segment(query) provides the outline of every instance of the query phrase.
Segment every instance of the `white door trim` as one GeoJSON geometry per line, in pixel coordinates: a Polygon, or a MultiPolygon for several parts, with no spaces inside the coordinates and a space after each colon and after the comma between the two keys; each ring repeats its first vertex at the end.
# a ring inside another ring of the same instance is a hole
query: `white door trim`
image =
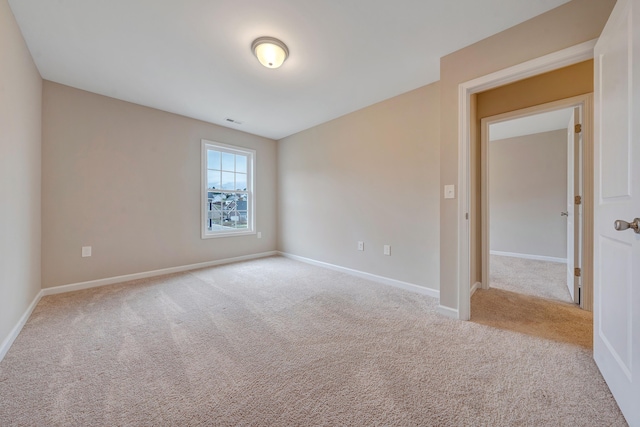
{"type": "MultiPolygon", "coordinates": [[[[489,255],[495,252],[490,250],[490,222],[489,163],[489,126],[492,124],[551,111],[575,107],[580,108],[580,122],[582,126],[582,143],[584,154],[593,152],[593,125],[592,120],[593,94],[590,93],[500,114],[481,119],[481,215],[482,251],[481,255],[482,275],[482,289],[489,289],[489,255]]],[[[582,220],[580,224],[580,232],[573,241],[580,244],[581,261],[576,267],[582,267],[583,273],[583,294],[580,306],[588,311],[592,311],[593,301],[593,286],[590,268],[585,268],[593,263],[590,254],[593,246],[593,233],[589,232],[588,228],[593,228],[593,222],[582,220]]],[[[584,214],[583,218],[590,220],[593,216],[593,208],[591,194],[586,191],[592,191],[593,169],[589,156],[583,156],[580,170],[583,184],[581,193],[583,197],[584,214]]],[[[540,259],[555,260],[549,257],[536,257],[540,259]]],[[[568,259],[564,259],[565,264],[568,259]]]]}
{"type": "Polygon", "coordinates": [[[458,210],[458,254],[457,258],[458,280],[458,318],[462,320],[470,320],[470,246],[469,221],[465,215],[470,212],[469,194],[470,138],[471,114],[470,110],[472,94],[510,83],[587,60],[593,58],[593,49],[597,40],[591,40],[502,70],[459,84],[458,121],[458,179],[459,187],[458,210]]]}

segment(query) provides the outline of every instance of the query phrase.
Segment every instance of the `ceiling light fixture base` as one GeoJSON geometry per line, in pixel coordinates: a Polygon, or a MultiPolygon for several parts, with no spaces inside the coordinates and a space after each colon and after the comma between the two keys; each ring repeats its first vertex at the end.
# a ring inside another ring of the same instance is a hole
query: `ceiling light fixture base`
{"type": "Polygon", "coordinates": [[[251,46],[251,50],[262,65],[268,68],[273,68],[271,69],[279,68],[289,56],[289,51],[286,45],[281,41],[272,37],[260,37],[253,41],[251,46]]]}

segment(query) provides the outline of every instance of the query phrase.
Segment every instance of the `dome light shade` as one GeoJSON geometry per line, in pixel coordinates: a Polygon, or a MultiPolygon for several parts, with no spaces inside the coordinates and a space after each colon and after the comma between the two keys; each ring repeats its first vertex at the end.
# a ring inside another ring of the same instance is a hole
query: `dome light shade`
{"type": "Polygon", "coordinates": [[[279,40],[271,37],[260,37],[252,42],[252,51],[262,65],[268,68],[272,68],[274,69],[280,67],[287,58],[289,54],[287,46],[279,40]]]}

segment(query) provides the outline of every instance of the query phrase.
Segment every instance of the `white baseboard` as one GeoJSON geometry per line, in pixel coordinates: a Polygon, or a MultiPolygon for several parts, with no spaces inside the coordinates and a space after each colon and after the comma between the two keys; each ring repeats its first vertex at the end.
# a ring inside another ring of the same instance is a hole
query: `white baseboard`
{"type": "Polygon", "coordinates": [[[447,317],[454,319],[458,319],[459,317],[459,313],[457,309],[453,309],[445,306],[439,305],[437,308],[437,312],[447,317]]]}
{"type": "Polygon", "coordinates": [[[133,280],[158,276],[208,267],[242,261],[261,258],[278,255],[278,251],[270,251],[261,253],[230,258],[188,265],[174,267],[108,278],[42,289],[37,295],[10,333],[4,340],[0,346],[0,362],[2,360],[26,323],[37,304],[43,296],[52,295],[125,282],[133,280]]]}
{"type": "Polygon", "coordinates": [[[399,288],[435,298],[439,298],[439,291],[429,288],[410,283],[397,280],[357,270],[311,259],[283,252],[278,252],[284,257],[337,271],[379,283],[399,288]]]}
{"type": "Polygon", "coordinates": [[[115,284],[140,279],[153,277],[192,270],[214,266],[255,259],[278,255],[278,251],[272,251],[260,253],[199,263],[168,268],[132,274],[118,276],[90,281],[47,288],[42,289],[43,296],[63,293],[97,287],[115,284]]]}
{"type": "Polygon", "coordinates": [[[528,259],[546,261],[558,263],[562,263],[566,264],[567,262],[566,258],[553,257],[537,255],[517,253],[497,251],[491,250],[489,254],[494,255],[519,258],[528,259]]]}
{"type": "Polygon", "coordinates": [[[481,288],[481,283],[479,282],[475,282],[472,286],[470,290],[470,297],[471,295],[472,297],[476,290],[481,288]]]}
{"type": "Polygon", "coordinates": [[[35,297],[16,325],[14,327],[9,334],[0,345],[0,362],[1,362],[9,350],[15,340],[18,336],[24,326],[43,295],[41,290],[35,297]]]}

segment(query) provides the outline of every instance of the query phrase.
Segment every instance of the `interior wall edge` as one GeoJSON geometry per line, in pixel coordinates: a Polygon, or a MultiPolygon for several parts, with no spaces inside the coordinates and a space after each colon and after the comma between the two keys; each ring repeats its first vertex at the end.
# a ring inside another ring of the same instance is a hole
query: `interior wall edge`
{"type": "Polygon", "coordinates": [[[0,217],[0,277],[0,354],[3,355],[6,347],[19,333],[15,326],[24,319],[24,314],[33,304],[41,289],[41,221],[42,105],[42,93],[43,81],[7,0],[1,0],[0,5],[0,84],[0,195],[0,217]]]}
{"type": "Polygon", "coordinates": [[[5,338],[0,345],[0,363],[4,358],[9,350],[16,339],[42,297],[44,292],[42,290],[38,292],[32,301],[18,321],[7,336],[5,338]]]}

